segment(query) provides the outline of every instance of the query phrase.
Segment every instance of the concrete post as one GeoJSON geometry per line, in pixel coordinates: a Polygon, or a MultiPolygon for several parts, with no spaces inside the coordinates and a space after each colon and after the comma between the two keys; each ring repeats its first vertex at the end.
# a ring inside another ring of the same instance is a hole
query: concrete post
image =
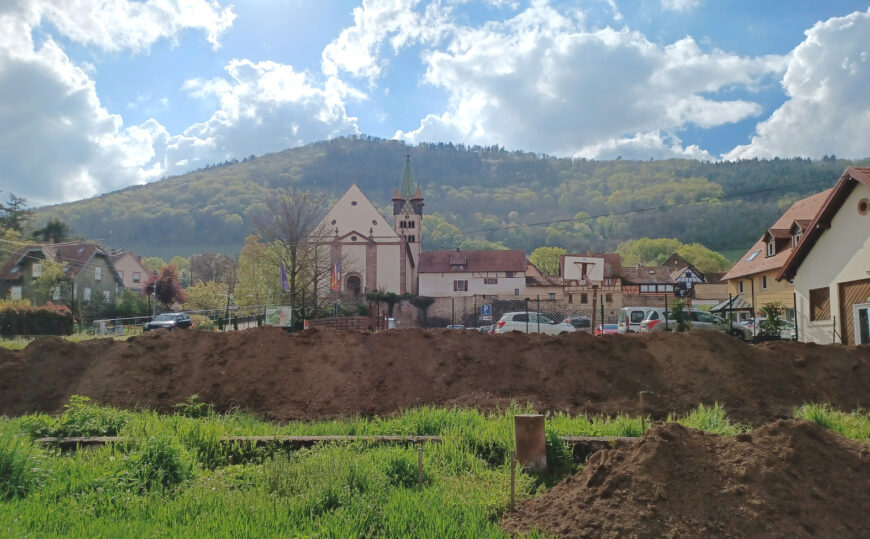
{"type": "Polygon", "coordinates": [[[547,471],[546,445],[545,422],[543,415],[514,415],[516,450],[516,460],[529,471],[540,473],[547,471]]]}

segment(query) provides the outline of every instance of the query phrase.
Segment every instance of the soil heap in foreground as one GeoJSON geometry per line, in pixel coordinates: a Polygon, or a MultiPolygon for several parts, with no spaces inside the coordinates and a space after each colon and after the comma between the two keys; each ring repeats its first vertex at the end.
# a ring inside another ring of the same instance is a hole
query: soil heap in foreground
{"type": "Polygon", "coordinates": [[[309,330],[291,335],[274,327],[229,332],[155,331],[123,341],[102,338],[74,344],[58,338],[39,338],[19,352],[0,348],[0,414],[15,415],[36,411],[58,412],[73,394],[86,395],[98,402],[127,408],[144,407],[166,412],[193,394],[223,410],[235,407],[275,420],[307,420],[353,415],[385,415],[420,405],[459,406],[486,409],[530,402],[538,411],[562,410],[574,413],[639,414],[638,391],[650,390],[643,413],[662,420],[671,412],[684,413],[702,404],[722,403],[733,420],[758,424],[792,416],[793,407],[809,402],[828,402],[842,410],[867,405],[870,382],[870,347],[819,346],[787,342],[750,345],[716,332],[657,333],[598,337],[583,333],[554,336],[514,333],[498,336],[451,330],[395,330],[372,334],[348,331],[309,330]]]}
{"type": "Polygon", "coordinates": [[[798,420],[780,420],[751,432],[730,438],[687,428],[672,423],[653,427],[642,439],[594,454],[582,472],[570,477],[540,497],[524,501],[503,519],[502,526],[511,533],[536,529],[565,537],[870,537],[870,444],[850,441],[818,425],[798,420]]]}

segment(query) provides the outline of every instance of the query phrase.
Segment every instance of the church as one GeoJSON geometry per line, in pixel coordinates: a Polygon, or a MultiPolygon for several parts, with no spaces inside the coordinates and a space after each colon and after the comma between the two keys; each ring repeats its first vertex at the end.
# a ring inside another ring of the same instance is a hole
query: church
{"type": "Polygon", "coordinates": [[[316,244],[329,248],[329,256],[333,270],[333,289],[349,300],[359,300],[368,292],[380,291],[400,294],[417,292],[417,271],[421,250],[422,218],[424,202],[420,185],[414,185],[409,155],[406,160],[401,189],[397,187],[393,196],[393,222],[389,223],[356,184],[352,185],[329,211],[317,227],[316,244]]]}

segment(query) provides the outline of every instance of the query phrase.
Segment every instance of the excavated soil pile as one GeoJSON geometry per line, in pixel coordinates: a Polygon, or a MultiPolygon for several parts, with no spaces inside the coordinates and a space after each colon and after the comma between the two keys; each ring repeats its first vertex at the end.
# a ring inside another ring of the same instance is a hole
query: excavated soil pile
{"type": "Polygon", "coordinates": [[[748,433],[733,437],[724,437],[669,424],[655,427],[640,440],[594,454],[583,472],[570,477],[540,497],[523,502],[503,519],[502,526],[511,533],[535,528],[563,537],[870,537],[870,444],[850,441],[815,424],[794,420],[781,420],[748,433]]]}
{"type": "Polygon", "coordinates": [[[314,329],[292,335],[275,328],[261,328],[235,332],[159,331],[122,341],[99,339],[75,344],[56,338],[40,338],[21,351],[0,350],[0,414],[16,415],[33,411],[58,411],[73,394],[87,395],[98,402],[125,407],[141,406],[165,411],[194,393],[223,409],[237,406],[276,420],[309,419],[356,414],[391,414],[403,408],[426,404],[472,406],[483,408],[529,402],[539,409],[594,413],[638,413],[638,391],[649,389],[655,393],[646,398],[646,412],[656,418],[717,402],[724,404],[732,418],[757,424],[791,416],[792,407],[810,401],[825,401],[844,409],[866,406],[870,384],[870,347],[817,346],[794,343],[748,345],[723,334],[704,332],[684,334],[661,333],[599,337],[579,333],[556,337],[523,334],[489,335],[453,330],[396,330],[374,334],[314,329]]]}

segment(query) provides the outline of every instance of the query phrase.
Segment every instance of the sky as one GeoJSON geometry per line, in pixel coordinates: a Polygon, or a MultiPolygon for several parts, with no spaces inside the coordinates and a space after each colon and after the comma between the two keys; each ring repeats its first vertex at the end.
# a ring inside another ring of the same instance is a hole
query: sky
{"type": "Polygon", "coordinates": [[[870,149],[870,2],[843,0],[365,0],[0,0],[0,197],[25,196],[33,206],[81,199],[232,159],[278,151],[321,140],[356,134],[418,142],[453,142],[592,159],[662,159],[675,157],[714,160],[784,157],[869,157],[870,149]]]}

